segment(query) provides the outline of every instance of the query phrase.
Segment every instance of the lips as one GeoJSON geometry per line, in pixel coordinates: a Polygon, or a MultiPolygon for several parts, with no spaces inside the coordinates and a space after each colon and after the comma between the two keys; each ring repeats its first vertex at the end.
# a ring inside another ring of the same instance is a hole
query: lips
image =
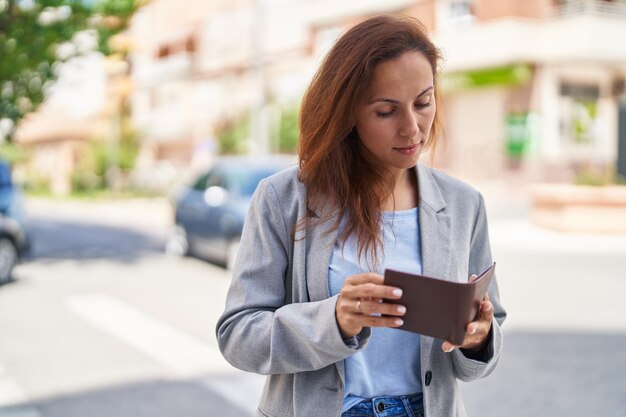
{"type": "Polygon", "coordinates": [[[402,147],[394,147],[393,149],[401,153],[406,155],[410,155],[414,154],[417,150],[420,143],[416,143],[418,144],[414,144],[402,147]]]}

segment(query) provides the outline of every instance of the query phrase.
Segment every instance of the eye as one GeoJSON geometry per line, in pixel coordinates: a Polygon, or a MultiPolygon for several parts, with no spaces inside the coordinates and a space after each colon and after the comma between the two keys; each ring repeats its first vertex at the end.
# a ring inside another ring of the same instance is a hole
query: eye
{"type": "Polygon", "coordinates": [[[418,108],[426,108],[430,106],[431,104],[430,98],[427,102],[421,102],[415,103],[415,107],[418,108]]]}
{"type": "Polygon", "coordinates": [[[385,118],[389,117],[396,111],[394,110],[389,110],[391,111],[383,112],[377,111],[376,114],[378,117],[385,118]]]}

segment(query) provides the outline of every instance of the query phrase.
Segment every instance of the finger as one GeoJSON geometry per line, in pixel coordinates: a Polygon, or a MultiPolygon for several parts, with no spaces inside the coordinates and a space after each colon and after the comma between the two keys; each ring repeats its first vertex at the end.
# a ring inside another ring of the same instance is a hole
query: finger
{"type": "Polygon", "coordinates": [[[451,343],[451,342],[446,341],[442,343],[442,350],[447,353],[449,353],[453,351],[457,346],[451,343]]]}
{"type": "Polygon", "coordinates": [[[360,313],[369,315],[374,314],[386,315],[391,316],[403,316],[406,312],[406,307],[400,304],[386,303],[382,303],[378,301],[374,300],[362,300],[360,307],[360,313]]]}
{"type": "Polygon", "coordinates": [[[480,327],[479,322],[470,322],[466,327],[466,334],[471,336],[476,335],[480,327]]]}
{"type": "Polygon", "coordinates": [[[485,296],[482,301],[490,301],[489,294],[487,293],[485,293],[485,296]]]}
{"type": "Polygon", "coordinates": [[[360,327],[397,327],[401,326],[405,323],[401,318],[397,317],[374,316],[359,314],[352,314],[348,319],[351,323],[359,326],[360,327]]]}
{"type": "Polygon", "coordinates": [[[484,321],[490,322],[492,321],[494,316],[493,311],[493,306],[491,302],[487,300],[482,302],[481,307],[480,319],[484,321]]]}
{"type": "Polygon", "coordinates": [[[400,298],[402,294],[401,289],[394,287],[384,285],[384,276],[373,273],[363,273],[349,276],[344,283],[344,287],[354,287],[355,290],[360,292],[365,290],[365,293],[360,295],[358,294],[354,295],[354,298],[362,298],[366,297],[375,298],[383,298],[396,299],[400,298]],[[386,288],[382,293],[377,287],[377,286],[386,288]],[[366,285],[365,286],[361,288],[362,285],[366,285]]]}
{"type": "Polygon", "coordinates": [[[382,285],[369,282],[357,285],[344,285],[340,292],[341,296],[347,299],[399,299],[402,295],[402,290],[395,287],[382,285]]]}
{"type": "Polygon", "coordinates": [[[383,303],[382,301],[367,299],[355,299],[345,298],[340,296],[337,305],[337,314],[348,315],[366,315],[403,316],[406,312],[406,308],[404,305],[389,303],[383,303]]]}
{"type": "Polygon", "coordinates": [[[384,276],[379,274],[371,273],[363,273],[361,274],[357,274],[349,276],[345,281],[345,284],[354,285],[358,285],[367,283],[382,284],[384,283],[384,276]]]}

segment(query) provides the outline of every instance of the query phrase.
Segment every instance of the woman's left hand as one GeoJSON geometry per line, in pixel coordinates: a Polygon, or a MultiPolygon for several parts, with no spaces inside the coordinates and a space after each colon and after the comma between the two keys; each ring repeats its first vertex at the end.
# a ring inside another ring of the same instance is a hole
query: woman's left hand
{"type": "Polygon", "coordinates": [[[442,350],[445,352],[450,352],[456,348],[461,348],[469,350],[480,351],[485,347],[492,324],[494,315],[493,312],[493,306],[489,299],[488,293],[487,293],[481,303],[480,309],[476,320],[469,323],[466,327],[466,333],[462,346],[455,345],[448,341],[445,341],[442,345],[442,350]]]}

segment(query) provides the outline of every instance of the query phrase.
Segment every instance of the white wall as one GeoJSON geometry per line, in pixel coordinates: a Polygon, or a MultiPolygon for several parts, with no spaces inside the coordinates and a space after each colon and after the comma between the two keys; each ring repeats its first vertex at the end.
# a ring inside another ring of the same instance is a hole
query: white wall
{"type": "Polygon", "coordinates": [[[505,128],[506,109],[505,108],[506,90],[502,88],[487,88],[467,91],[462,93],[445,97],[445,138],[438,147],[446,156],[453,172],[465,178],[476,179],[490,179],[496,177],[501,173],[504,162],[505,128]]]}

